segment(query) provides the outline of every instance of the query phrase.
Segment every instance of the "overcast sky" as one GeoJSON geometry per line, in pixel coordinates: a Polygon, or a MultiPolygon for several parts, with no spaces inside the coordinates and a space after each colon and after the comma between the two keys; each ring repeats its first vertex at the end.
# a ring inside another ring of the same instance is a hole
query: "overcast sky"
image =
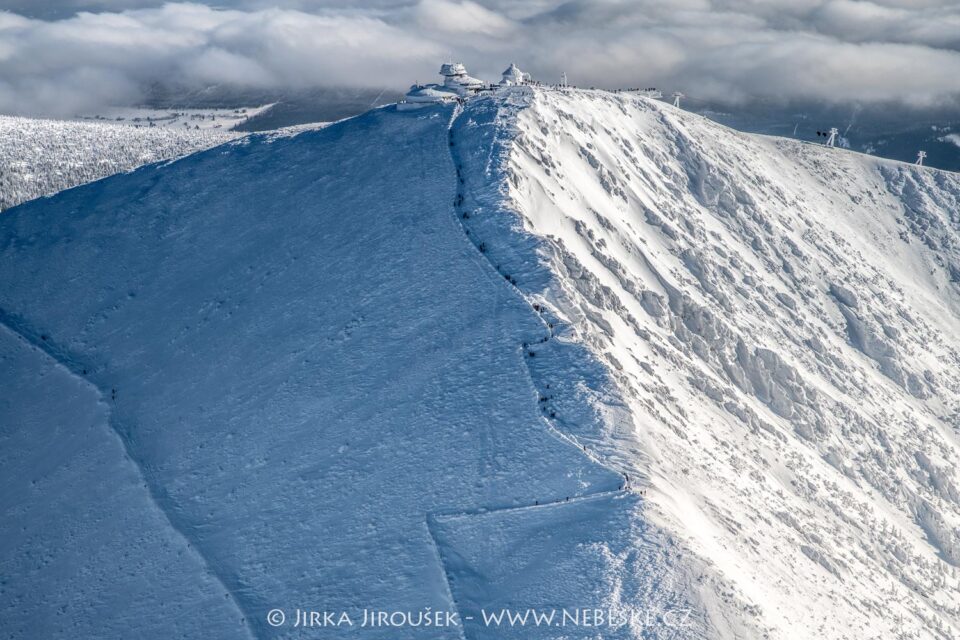
{"type": "Polygon", "coordinates": [[[404,88],[414,81],[432,81],[442,59],[463,60],[473,75],[494,80],[511,60],[544,81],[555,82],[565,70],[571,82],[583,86],[657,86],[704,99],[746,100],[752,97],[873,102],[895,100],[918,106],[960,106],[960,0],[513,0],[361,0],[337,3],[327,0],[224,0],[209,3],[157,2],[150,0],[0,0],[0,113],[69,115],[107,105],[137,103],[147,86],[158,81],[201,86],[224,83],[261,88],[352,86],[404,88]]]}

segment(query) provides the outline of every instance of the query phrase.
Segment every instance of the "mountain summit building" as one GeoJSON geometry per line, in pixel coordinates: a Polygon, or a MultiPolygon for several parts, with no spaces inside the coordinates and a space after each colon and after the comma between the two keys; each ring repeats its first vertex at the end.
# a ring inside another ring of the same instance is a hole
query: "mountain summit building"
{"type": "Polygon", "coordinates": [[[432,104],[439,104],[462,100],[485,91],[492,91],[498,87],[517,86],[531,82],[531,74],[523,72],[513,62],[503,73],[499,85],[489,83],[469,75],[463,62],[447,62],[442,64],[439,72],[443,79],[442,83],[432,84],[413,84],[397,108],[403,110],[413,110],[432,104]]]}

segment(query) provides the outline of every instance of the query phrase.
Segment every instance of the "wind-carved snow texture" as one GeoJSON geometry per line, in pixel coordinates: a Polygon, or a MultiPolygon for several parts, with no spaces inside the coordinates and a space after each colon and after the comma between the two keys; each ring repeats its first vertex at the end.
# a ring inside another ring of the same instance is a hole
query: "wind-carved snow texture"
{"type": "MultiPolygon", "coordinates": [[[[520,346],[546,430],[596,464],[614,472],[616,487],[586,489],[579,495],[516,506],[429,516],[453,596],[462,612],[466,638],[557,637],[555,627],[493,628],[474,615],[477,610],[551,611],[561,602],[565,610],[593,609],[618,616],[618,623],[601,625],[604,638],[702,637],[709,625],[692,594],[692,570],[680,562],[672,539],[645,523],[636,483],[642,479],[641,456],[609,455],[616,450],[596,445],[609,441],[611,426],[624,436],[619,444],[627,445],[633,429],[606,371],[593,355],[568,334],[570,327],[541,293],[551,277],[536,260],[536,254],[505,199],[504,172],[512,144],[516,112],[529,104],[529,94],[518,92],[496,100],[476,100],[453,110],[448,142],[458,181],[453,211],[479,254],[484,256],[497,287],[505,287],[541,318],[541,336],[520,346]]],[[[565,637],[596,637],[596,627],[564,628],[565,637]]],[[[638,453],[640,449],[625,447],[627,452],[638,453]]]]}
{"type": "MultiPolygon", "coordinates": [[[[266,615],[272,608],[348,611],[359,624],[362,609],[471,612],[475,605],[596,607],[650,593],[649,602],[686,603],[686,587],[668,571],[677,554],[643,521],[639,496],[620,492],[624,477],[548,427],[522,346],[544,338],[545,322],[470,243],[453,210],[459,184],[450,154],[449,109],[405,114],[387,109],[294,137],[256,136],[164,165],[150,166],[15,208],[0,218],[0,305],[8,328],[69,355],[70,369],[107,394],[111,419],[145,481],[143,509],[170,515],[167,538],[179,531],[222,584],[256,637],[300,637],[300,629],[268,626],[266,615]],[[476,600],[491,585],[474,580],[495,566],[502,601],[476,600]],[[523,566],[500,564],[509,535],[516,558],[541,559],[523,566]],[[648,567],[635,577],[614,569],[648,567]]],[[[41,566],[35,571],[5,573],[4,596],[22,606],[2,614],[14,637],[29,637],[43,618],[61,635],[94,625],[89,608],[68,606],[58,589],[66,568],[41,566]]],[[[190,598],[206,604],[205,582],[177,584],[175,598],[165,580],[149,596],[118,606],[97,637],[172,637],[180,624],[152,604],[190,598]]],[[[83,556],[90,539],[56,528],[46,537],[22,543],[3,538],[3,556],[67,549],[83,574],[97,570],[83,556]]],[[[36,423],[15,450],[23,457],[38,456],[63,423],[36,423]]],[[[415,628],[367,627],[362,637],[395,639],[423,633],[415,628]]],[[[430,637],[478,637],[473,628],[432,629],[430,637]]],[[[229,620],[206,636],[238,637],[237,620],[229,620]]],[[[54,486],[41,485],[36,502],[55,504],[54,486]]],[[[11,415],[33,410],[16,397],[8,397],[11,415]]],[[[166,576],[167,567],[144,562],[135,570],[166,576]]],[[[523,637],[553,637],[549,629],[525,629],[523,637]]],[[[3,513],[13,513],[15,496],[5,495],[3,513]]],[[[40,463],[29,474],[51,473],[40,463]]],[[[59,365],[36,364],[46,374],[59,365]]]]}
{"type": "Polygon", "coordinates": [[[153,162],[180,157],[236,138],[239,134],[221,130],[151,127],[136,128],[118,124],[48,120],[0,116],[0,211],[29,200],[56,192],[153,162]]]}
{"type": "MultiPolygon", "coordinates": [[[[4,572],[2,626],[16,637],[33,638],[41,620],[53,637],[237,637],[242,618],[256,637],[300,637],[300,630],[265,623],[271,608],[454,610],[544,607],[693,611],[686,627],[564,628],[563,637],[951,638],[960,635],[957,440],[960,180],[952,175],[789,141],[740,134],[658,102],[602,92],[516,88],[468,101],[461,114],[445,106],[400,114],[389,108],[289,138],[259,136],[28,203],[0,216],[0,308],[13,334],[0,333],[6,361],[4,471],[31,488],[0,496],[8,528],[49,526],[43,535],[0,536],[4,572]],[[146,486],[125,485],[114,511],[142,516],[126,541],[108,516],[58,518],[64,487],[139,474],[146,486]],[[51,452],[51,440],[73,430],[70,415],[85,415],[105,453],[94,461],[79,447],[51,452]],[[104,556],[89,553],[101,539],[110,540],[119,572],[152,576],[150,585],[94,579],[104,556]],[[165,615],[163,606],[214,604],[209,621],[165,615]],[[64,399],[38,406],[47,388],[64,399]],[[90,610],[91,592],[112,606],[90,610]],[[152,560],[151,531],[165,555],[152,560]],[[110,440],[109,419],[126,446],[110,440]]],[[[463,627],[431,630],[435,638],[556,638],[555,628],[482,628],[476,618],[463,627]]],[[[424,629],[324,630],[373,638],[423,637],[424,629]]]]}
{"type": "Polygon", "coordinates": [[[710,577],[730,584],[714,604],[721,611],[737,611],[773,638],[952,638],[960,635],[960,507],[957,469],[958,309],[960,180],[957,176],[790,141],[742,135],[660,103],[601,92],[535,90],[528,108],[517,113],[508,195],[544,268],[560,281],[545,288],[581,308],[566,315],[581,343],[604,361],[633,420],[650,479],[648,518],[653,524],[678,536],[685,551],[710,562],[710,577]]]}

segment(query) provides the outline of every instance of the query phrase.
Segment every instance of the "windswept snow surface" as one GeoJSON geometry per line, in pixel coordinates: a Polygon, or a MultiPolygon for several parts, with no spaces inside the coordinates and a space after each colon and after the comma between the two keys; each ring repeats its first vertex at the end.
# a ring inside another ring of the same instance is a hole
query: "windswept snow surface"
{"type": "MultiPolygon", "coordinates": [[[[170,525],[198,554],[256,637],[300,637],[301,629],[268,626],[267,611],[283,608],[292,622],[295,608],[349,612],[358,626],[362,610],[466,612],[476,606],[605,606],[611,599],[614,579],[625,593],[649,591],[648,579],[665,581],[651,601],[675,607],[685,604],[661,557],[668,544],[651,544],[651,553],[635,554],[631,527],[644,527],[638,495],[617,491],[624,479],[554,431],[544,416],[521,348],[550,334],[545,321],[470,243],[453,210],[457,181],[449,147],[450,110],[400,115],[390,108],[292,138],[255,137],[165,165],[151,166],[16,208],[1,219],[0,306],[5,326],[96,389],[110,409],[110,422],[153,499],[142,508],[165,513],[170,525]],[[460,589],[483,588],[487,577],[460,565],[456,558],[484,551],[492,562],[527,542],[526,533],[538,523],[556,529],[531,550],[541,562],[497,569],[513,576],[515,602],[456,600],[460,589]],[[523,527],[501,527],[501,519],[515,521],[517,507],[524,507],[523,527]],[[596,499],[604,503],[596,528],[583,525],[598,510],[596,499]]],[[[5,557],[44,555],[60,547],[74,551],[76,564],[5,573],[5,599],[4,626],[28,638],[32,624],[60,610],[55,622],[63,633],[90,621],[89,609],[62,606],[57,586],[68,576],[95,570],[98,559],[81,555],[87,540],[65,534],[39,538],[2,538],[5,557]]],[[[37,456],[68,423],[27,420],[6,423],[20,456],[37,456]]],[[[115,624],[98,637],[139,635],[152,600],[133,599],[114,613],[137,632],[111,634],[115,624]]],[[[417,637],[423,629],[363,628],[363,638],[417,637]]],[[[39,484],[33,499],[54,505],[56,484],[39,484]]],[[[6,495],[4,523],[14,528],[16,495],[6,495]]],[[[431,638],[462,637],[460,626],[427,631],[431,638]]],[[[33,411],[23,399],[7,396],[13,414],[33,411]]],[[[47,466],[21,464],[37,479],[51,472],[47,466]]],[[[179,584],[175,595],[203,598],[199,579],[192,594],[179,584]]],[[[529,630],[522,637],[553,637],[548,630],[529,630]]],[[[158,583],[155,599],[174,598],[158,583]]],[[[239,637],[226,625],[218,637],[239,637]]],[[[631,637],[625,626],[610,637],[631,637]]]]}
{"type": "Polygon", "coordinates": [[[184,537],[171,527],[163,511],[154,504],[138,470],[126,454],[122,443],[110,426],[111,408],[95,387],[4,326],[0,331],[0,361],[3,367],[3,400],[0,404],[0,466],[3,470],[0,573],[3,577],[0,615],[4,636],[19,638],[221,637],[244,634],[242,614],[184,537]]]}
{"type": "Polygon", "coordinates": [[[782,140],[740,134],[662,103],[601,92],[512,88],[465,104],[398,114],[392,107],[291,137],[258,136],[29,203],[0,216],[0,320],[4,375],[0,625],[14,637],[175,637],[212,637],[529,638],[950,638],[960,635],[957,442],[960,179],[954,175],[782,140]],[[601,608],[652,615],[618,627],[484,625],[480,611],[601,608]],[[424,611],[459,612],[462,628],[358,627],[362,610],[424,611]],[[291,628],[295,608],[351,613],[355,626],[308,630],[291,628]],[[271,627],[267,612],[284,609],[288,623],[271,627]]]}

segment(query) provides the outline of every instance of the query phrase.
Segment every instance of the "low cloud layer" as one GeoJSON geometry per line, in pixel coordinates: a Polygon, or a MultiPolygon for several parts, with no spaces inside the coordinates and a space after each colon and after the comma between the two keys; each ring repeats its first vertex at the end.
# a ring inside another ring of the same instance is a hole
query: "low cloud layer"
{"type": "Polygon", "coordinates": [[[654,86],[681,90],[694,98],[735,102],[755,98],[902,103],[919,107],[960,106],[960,9],[953,0],[671,0],[486,1],[436,0],[335,3],[316,0],[261,1],[237,0],[226,9],[185,2],[152,6],[150,0],[38,0],[31,11],[0,11],[0,113],[71,115],[105,106],[137,103],[155,83],[197,86],[223,84],[269,89],[347,86],[403,88],[415,80],[433,80],[441,59],[462,59],[474,74],[492,79],[512,60],[551,83],[565,70],[572,82],[582,86],[654,86]]]}

